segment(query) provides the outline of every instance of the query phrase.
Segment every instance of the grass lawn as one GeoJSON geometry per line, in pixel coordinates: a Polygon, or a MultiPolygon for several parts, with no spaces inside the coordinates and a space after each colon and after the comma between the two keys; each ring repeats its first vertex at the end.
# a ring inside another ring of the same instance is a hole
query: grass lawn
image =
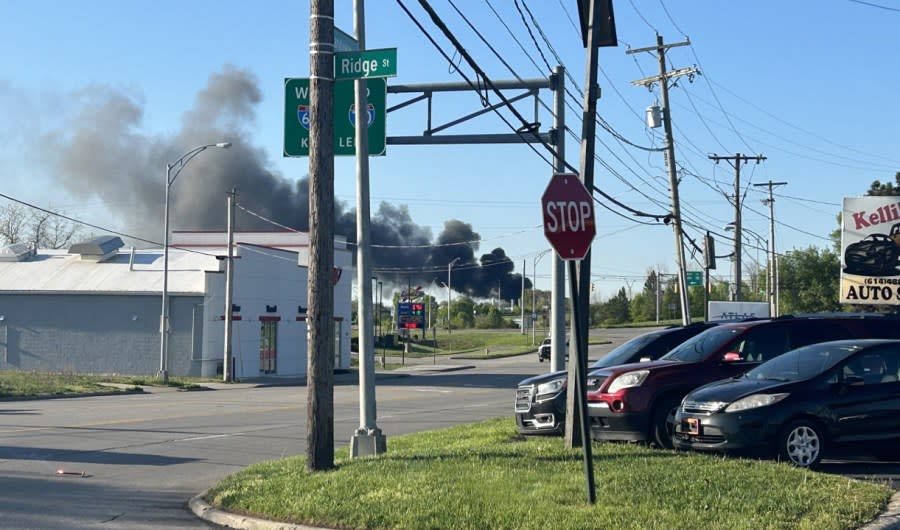
{"type": "Polygon", "coordinates": [[[886,505],[893,491],[887,486],[797,469],[779,463],[657,450],[634,444],[594,444],[594,462],[598,502],[590,507],[585,501],[585,484],[580,450],[564,450],[560,437],[526,438],[517,435],[513,420],[506,418],[428,432],[388,438],[388,453],[377,458],[349,459],[346,447],[337,453],[335,471],[308,473],[303,456],[255,464],[221,482],[207,493],[209,503],[236,513],[251,514],[280,521],[347,529],[471,529],[562,530],[607,528],[626,529],[854,529],[873,519],[886,505]]]}
{"type": "Polygon", "coordinates": [[[165,385],[153,376],[131,376],[87,375],[81,374],[13,371],[0,371],[0,398],[11,398],[74,395],[93,393],[115,393],[127,390],[139,391],[141,386],[169,386],[189,390],[200,389],[199,378],[170,377],[165,385]],[[108,386],[102,383],[116,383],[125,387],[108,386]]]}

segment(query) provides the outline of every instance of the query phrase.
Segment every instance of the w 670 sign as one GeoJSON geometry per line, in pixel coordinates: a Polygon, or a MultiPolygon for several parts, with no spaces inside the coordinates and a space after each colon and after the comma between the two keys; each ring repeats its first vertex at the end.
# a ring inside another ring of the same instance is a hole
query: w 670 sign
{"type": "Polygon", "coordinates": [[[591,195],[579,179],[573,174],[556,174],[551,179],[541,199],[545,237],[563,260],[579,260],[585,257],[596,234],[593,199],[591,195]]]}

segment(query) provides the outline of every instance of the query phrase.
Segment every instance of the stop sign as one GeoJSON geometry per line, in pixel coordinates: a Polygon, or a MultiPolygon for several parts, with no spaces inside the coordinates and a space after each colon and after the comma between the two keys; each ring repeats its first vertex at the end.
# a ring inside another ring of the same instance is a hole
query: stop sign
{"type": "Polygon", "coordinates": [[[551,179],[541,199],[545,236],[562,260],[579,260],[584,258],[596,234],[594,211],[592,196],[577,176],[570,174],[555,174],[551,179]]]}

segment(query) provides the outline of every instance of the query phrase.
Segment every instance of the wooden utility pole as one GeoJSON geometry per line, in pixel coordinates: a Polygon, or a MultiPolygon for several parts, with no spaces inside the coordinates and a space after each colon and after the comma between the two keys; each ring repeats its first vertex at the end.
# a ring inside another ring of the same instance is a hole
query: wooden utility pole
{"type": "Polygon", "coordinates": [[[733,204],[735,208],[734,230],[735,234],[734,253],[734,277],[735,286],[733,293],[732,301],[741,301],[742,297],[742,232],[741,209],[740,168],[742,162],[746,162],[754,159],[758,164],[767,158],[761,155],[753,156],[748,156],[738,153],[734,156],[726,156],[710,155],[709,159],[713,160],[717,163],[721,160],[726,160],[735,168],[734,193],[734,200],[733,204]]]}
{"type": "Polygon", "coordinates": [[[653,83],[659,83],[660,89],[666,145],[665,151],[672,205],[673,228],[675,237],[676,259],[678,271],[679,293],[683,325],[691,324],[689,295],[686,276],[686,264],[683,239],[682,222],[680,212],[680,203],[675,161],[675,152],[668,92],[668,80],[687,75],[691,80],[698,71],[694,68],[683,68],[671,71],[666,71],[667,67],[665,57],[667,49],[674,47],[689,45],[689,41],[665,45],[662,36],[656,35],[657,44],[653,46],[630,50],[625,53],[630,54],[642,52],[655,52],[658,59],[660,71],[659,75],[632,81],[632,84],[651,87],[653,83]]]}
{"type": "Polygon", "coordinates": [[[775,317],[779,316],[778,305],[779,301],[778,272],[777,258],[775,240],[774,207],[774,203],[773,188],[776,186],[787,185],[787,182],[770,182],[754,184],[754,186],[763,187],[768,187],[769,193],[769,197],[761,202],[769,207],[769,220],[770,228],[769,247],[766,252],[769,252],[769,270],[767,276],[769,291],[770,316],[775,317]]]}
{"type": "Polygon", "coordinates": [[[333,392],[334,352],[334,219],[333,95],[334,83],[334,0],[310,0],[310,83],[309,182],[309,230],[308,307],[307,317],[308,335],[307,403],[307,468],[313,472],[334,468],[334,411],[333,392]]]}

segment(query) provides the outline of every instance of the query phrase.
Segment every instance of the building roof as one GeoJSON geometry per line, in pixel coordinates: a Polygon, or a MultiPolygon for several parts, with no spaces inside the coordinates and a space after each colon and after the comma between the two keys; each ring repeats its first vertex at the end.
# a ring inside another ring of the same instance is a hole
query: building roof
{"type": "MultiPolygon", "coordinates": [[[[100,262],[61,250],[39,250],[37,254],[24,261],[14,262],[0,262],[0,293],[72,293],[161,294],[163,281],[163,249],[136,251],[119,251],[108,259],[100,262]]],[[[170,247],[169,256],[168,290],[169,294],[194,295],[203,295],[205,288],[205,273],[224,271],[224,261],[217,259],[213,251],[202,253],[184,251],[170,247]]]]}

